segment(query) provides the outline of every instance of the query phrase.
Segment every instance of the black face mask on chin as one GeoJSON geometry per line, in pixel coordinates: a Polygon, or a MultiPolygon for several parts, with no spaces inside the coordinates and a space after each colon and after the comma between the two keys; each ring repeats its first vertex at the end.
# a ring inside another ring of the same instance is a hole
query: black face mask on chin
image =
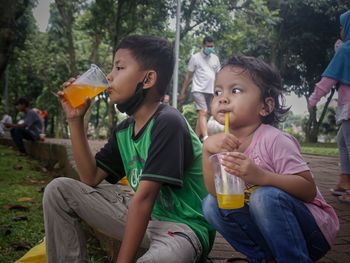
{"type": "Polygon", "coordinates": [[[138,83],[136,87],[135,94],[125,102],[123,103],[117,104],[117,107],[119,111],[123,113],[125,112],[126,113],[130,116],[136,111],[144,99],[148,91],[148,89],[143,89],[143,83],[146,78],[146,76],[145,76],[144,80],[138,83]]]}

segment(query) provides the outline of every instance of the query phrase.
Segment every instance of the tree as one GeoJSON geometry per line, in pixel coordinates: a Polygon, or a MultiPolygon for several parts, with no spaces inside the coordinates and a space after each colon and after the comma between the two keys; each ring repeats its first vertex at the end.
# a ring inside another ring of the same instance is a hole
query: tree
{"type": "MultiPolygon", "coordinates": [[[[278,36],[276,46],[277,50],[276,63],[280,69],[286,86],[289,91],[293,91],[297,96],[304,96],[306,102],[313,91],[315,83],[320,79],[321,74],[330,60],[334,52],[333,47],[334,42],[338,38],[339,26],[338,18],[339,14],[350,8],[348,1],[337,1],[337,5],[334,5],[333,1],[323,0],[313,0],[303,1],[299,0],[291,1],[277,1],[270,1],[270,5],[279,9],[282,20],[277,28],[278,36]]],[[[309,118],[305,127],[306,142],[317,142],[317,138],[320,126],[323,121],[330,101],[335,91],[332,91],[328,98],[325,106],[319,119],[316,118],[316,109],[309,110],[309,118]]]]}
{"type": "Polygon", "coordinates": [[[8,78],[10,74],[8,68],[5,75],[4,73],[13,56],[13,54],[16,48],[22,49],[27,36],[34,30],[35,25],[31,10],[35,6],[36,2],[35,0],[5,0],[0,2],[0,83],[2,83],[3,92],[1,92],[0,99],[6,110],[8,110],[9,101],[9,87],[10,87],[8,78]]]}
{"type": "Polygon", "coordinates": [[[56,6],[62,19],[64,31],[67,39],[68,45],[69,63],[71,76],[72,75],[77,73],[76,66],[76,61],[74,44],[73,37],[73,30],[74,18],[75,20],[74,14],[78,13],[81,4],[84,3],[84,0],[74,0],[69,1],[61,0],[55,0],[56,6]]]}
{"type": "Polygon", "coordinates": [[[27,28],[34,25],[28,22],[28,19],[30,19],[29,15],[30,10],[35,6],[35,1],[25,0],[4,0],[0,2],[0,69],[0,75],[1,77],[5,69],[10,58],[14,48],[23,44],[28,32],[27,28]]]}

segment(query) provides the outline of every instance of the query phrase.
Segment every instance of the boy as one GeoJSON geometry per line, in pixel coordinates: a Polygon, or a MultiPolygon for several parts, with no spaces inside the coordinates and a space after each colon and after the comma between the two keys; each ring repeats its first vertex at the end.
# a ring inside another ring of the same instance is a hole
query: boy
{"type": "Polygon", "coordinates": [[[178,111],[171,107],[159,103],[171,78],[174,64],[173,51],[167,41],[154,37],[132,36],[124,39],[117,48],[112,71],[107,76],[109,83],[108,91],[111,102],[116,103],[119,110],[131,116],[115,128],[107,144],[93,157],[90,151],[83,126],[83,117],[90,103],[88,99],[83,107],[73,110],[64,99],[63,92],[58,92],[66,114],[71,134],[72,147],[81,182],[66,178],[55,179],[47,186],[44,196],[44,212],[48,262],[87,262],[85,243],[77,220],[81,219],[108,235],[123,241],[116,262],[134,262],[136,253],[139,247],[150,248],[137,262],[198,262],[207,255],[211,248],[215,233],[204,219],[201,209],[201,200],[206,194],[201,169],[201,143],[178,111]],[[116,188],[113,193],[98,184],[104,179],[114,184],[125,174],[135,193],[132,200],[116,188]]]}
{"type": "Polygon", "coordinates": [[[5,127],[11,128],[11,136],[17,150],[17,155],[26,155],[26,151],[24,146],[23,139],[31,141],[35,141],[39,140],[41,131],[43,126],[43,122],[39,116],[34,110],[30,108],[28,100],[24,98],[20,98],[15,102],[15,106],[17,110],[24,113],[24,120],[22,124],[5,123],[5,127]]]}
{"type": "Polygon", "coordinates": [[[214,41],[212,37],[206,36],[203,40],[203,45],[201,51],[193,55],[190,60],[188,66],[188,70],[181,89],[178,99],[181,104],[184,100],[187,89],[192,79],[192,95],[196,104],[197,116],[197,120],[195,132],[204,141],[208,137],[207,118],[210,106],[210,103],[213,97],[214,84],[216,75],[220,68],[220,62],[218,57],[214,54],[214,41]]]}

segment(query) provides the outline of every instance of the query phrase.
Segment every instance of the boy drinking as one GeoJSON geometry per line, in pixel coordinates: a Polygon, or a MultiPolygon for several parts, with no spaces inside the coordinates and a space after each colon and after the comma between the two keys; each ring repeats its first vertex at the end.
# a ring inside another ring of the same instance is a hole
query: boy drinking
{"type": "MultiPolygon", "coordinates": [[[[140,246],[149,250],[136,262],[198,262],[207,255],[211,248],[215,233],[204,219],[201,208],[201,200],[207,194],[201,173],[201,143],[186,121],[176,109],[160,103],[172,75],[174,62],[173,51],[168,42],[157,37],[131,36],[122,40],[116,51],[112,70],[107,76],[109,84],[108,92],[111,102],[116,103],[119,110],[127,113],[130,117],[117,125],[107,143],[94,157],[90,150],[84,129],[83,118],[90,104],[89,98],[81,108],[72,109],[63,96],[63,92],[58,93],[66,115],[71,134],[72,147],[81,182],[67,178],[57,178],[47,186],[44,196],[44,212],[48,262],[87,262],[86,246],[79,223],[81,219],[105,234],[122,241],[117,262],[135,262],[136,253],[140,246]],[[112,192],[99,183],[104,179],[111,183],[116,183],[122,176],[126,176],[135,193],[132,199],[116,188],[112,192]]],[[[73,79],[65,83],[67,87],[73,79]]]]}

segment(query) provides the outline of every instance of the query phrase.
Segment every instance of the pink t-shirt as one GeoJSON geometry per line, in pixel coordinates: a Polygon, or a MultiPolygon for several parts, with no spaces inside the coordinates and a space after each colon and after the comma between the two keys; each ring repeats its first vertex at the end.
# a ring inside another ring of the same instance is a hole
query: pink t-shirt
{"type": "MultiPolygon", "coordinates": [[[[283,175],[294,174],[310,170],[306,163],[301,156],[299,143],[294,137],[279,130],[269,125],[262,124],[256,131],[254,135],[251,143],[244,153],[260,167],[271,172],[283,175]]],[[[317,224],[330,245],[334,242],[336,234],[339,229],[339,220],[333,208],[326,203],[319,190],[317,188],[317,195],[313,201],[305,204],[314,217],[317,224]]]]}

